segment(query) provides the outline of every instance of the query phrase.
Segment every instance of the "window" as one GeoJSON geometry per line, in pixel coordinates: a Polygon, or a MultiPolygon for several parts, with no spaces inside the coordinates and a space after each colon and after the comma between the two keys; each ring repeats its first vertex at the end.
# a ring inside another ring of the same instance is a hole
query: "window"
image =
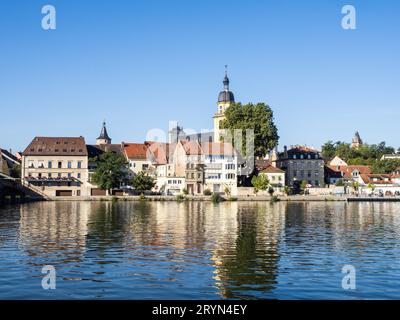
{"type": "Polygon", "coordinates": [[[48,161],[48,168],[50,168],[51,170],[52,166],[52,161],[48,161]]]}
{"type": "Polygon", "coordinates": [[[71,173],[68,173],[68,178],[71,178],[71,173]]]}
{"type": "Polygon", "coordinates": [[[60,160],[58,163],[58,167],[59,169],[62,168],[62,163],[60,160]]]}
{"type": "Polygon", "coordinates": [[[48,173],[48,178],[51,178],[52,176],[52,174],[50,173],[48,173]]]}
{"type": "Polygon", "coordinates": [[[70,161],[68,161],[68,169],[71,169],[72,167],[72,162],[70,161]]]}
{"type": "Polygon", "coordinates": [[[82,178],[81,177],[81,173],[78,173],[77,176],[78,179],[82,178]]]}
{"type": "Polygon", "coordinates": [[[62,177],[60,172],[59,174],[58,172],[58,178],[61,178],[62,177]]]}
{"type": "Polygon", "coordinates": [[[81,161],[78,161],[77,166],[78,169],[81,169],[82,163],[81,161]]]}

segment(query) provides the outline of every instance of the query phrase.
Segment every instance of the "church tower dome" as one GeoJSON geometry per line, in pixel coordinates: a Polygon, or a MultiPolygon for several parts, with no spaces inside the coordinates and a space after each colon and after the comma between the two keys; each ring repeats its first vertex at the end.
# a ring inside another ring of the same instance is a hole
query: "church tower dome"
{"type": "Polygon", "coordinates": [[[218,106],[217,113],[213,116],[214,124],[214,141],[218,143],[221,139],[221,137],[224,133],[225,130],[221,129],[221,124],[225,117],[224,112],[225,114],[226,109],[230,107],[235,101],[234,94],[229,89],[230,80],[229,80],[227,72],[227,64],[225,67],[225,76],[223,82],[224,90],[219,93],[217,105],[218,106]]]}
{"type": "Polygon", "coordinates": [[[235,102],[234,95],[229,89],[229,83],[230,83],[229,79],[227,75],[227,70],[225,70],[225,76],[223,81],[224,89],[224,90],[219,93],[218,99],[218,103],[233,103],[235,102]]]}

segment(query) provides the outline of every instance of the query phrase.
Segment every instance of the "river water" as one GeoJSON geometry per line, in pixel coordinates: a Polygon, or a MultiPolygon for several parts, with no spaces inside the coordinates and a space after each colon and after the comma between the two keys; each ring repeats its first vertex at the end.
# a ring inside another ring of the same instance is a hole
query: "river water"
{"type": "Polygon", "coordinates": [[[228,202],[217,204],[197,202],[44,202],[2,207],[0,211],[0,299],[390,299],[400,299],[400,203],[287,202],[228,202]],[[42,289],[42,268],[46,265],[54,266],[56,290],[42,289]],[[354,266],[356,290],[344,290],[341,279],[347,275],[341,271],[344,265],[354,266]]]}

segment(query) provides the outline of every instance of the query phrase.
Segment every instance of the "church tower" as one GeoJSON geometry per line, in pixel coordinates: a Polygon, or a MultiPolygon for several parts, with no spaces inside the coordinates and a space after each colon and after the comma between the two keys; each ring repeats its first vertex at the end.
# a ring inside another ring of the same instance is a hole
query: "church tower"
{"type": "Polygon", "coordinates": [[[354,149],[359,149],[359,148],[363,143],[363,142],[358,131],[355,134],[354,138],[353,136],[351,147],[354,149]]]}
{"type": "Polygon", "coordinates": [[[221,123],[225,118],[224,114],[226,109],[235,102],[234,95],[229,89],[229,85],[230,81],[227,75],[227,66],[225,66],[225,76],[223,82],[224,90],[219,93],[218,102],[217,104],[218,108],[217,113],[213,116],[214,126],[214,142],[218,142],[221,140],[221,136],[224,130],[220,128],[221,123]]]}
{"type": "Polygon", "coordinates": [[[103,124],[100,135],[96,140],[96,145],[100,145],[111,144],[111,139],[108,135],[106,127],[106,123],[104,121],[103,124]]]}

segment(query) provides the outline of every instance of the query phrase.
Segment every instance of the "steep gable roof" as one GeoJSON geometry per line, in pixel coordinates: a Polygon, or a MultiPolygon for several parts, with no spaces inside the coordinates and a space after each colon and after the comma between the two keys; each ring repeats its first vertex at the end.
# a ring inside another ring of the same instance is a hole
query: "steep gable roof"
{"type": "Polygon", "coordinates": [[[148,148],[145,143],[123,143],[124,152],[128,159],[137,159],[146,160],[148,157],[147,152],[148,154],[148,148]]]}

